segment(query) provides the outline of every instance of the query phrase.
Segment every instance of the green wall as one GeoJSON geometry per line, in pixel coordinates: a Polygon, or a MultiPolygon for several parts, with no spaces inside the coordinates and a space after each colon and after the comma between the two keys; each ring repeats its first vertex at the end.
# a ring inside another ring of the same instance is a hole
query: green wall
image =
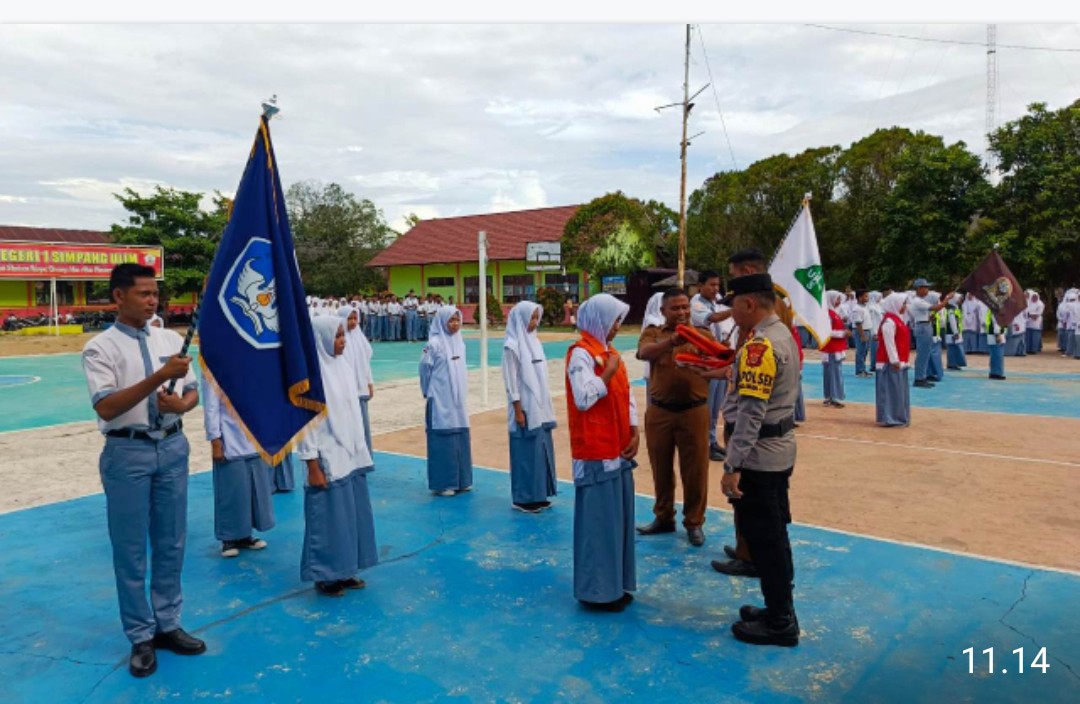
{"type": "Polygon", "coordinates": [[[23,308],[27,307],[27,283],[24,281],[0,281],[0,308],[23,308]]]}
{"type": "MultiPolygon", "coordinates": [[[[456,302],[460,303],[464,294],[464,278],[478,275],[479,267],[478,262],[473,261],[456,264],[442,264],[399,266],[390,266],[390,290],[399,296],[404,296],[410,288],[423,295],[430,293],[440,295],[446,300],[452,295],[456,302]],[[455,285],[447,287],[427,287],[427,280],[434,277],[447,277],[455,279],[455,285]]],[[[503,301],[503,276],[533,274],[536,288],[544,286],[544,272],[528,272],[525,260],[510,260],[508,261],[489,262],[487,272],[492,278],[493,293],[499,301],[503,301]]],[[[589,285],[590,295],[600,291],[599,278],[594,282],[590,277],[589,285]]],[[[567,273],[576,273],[583,279],[582,272],[570,269],[567,273]]]]}

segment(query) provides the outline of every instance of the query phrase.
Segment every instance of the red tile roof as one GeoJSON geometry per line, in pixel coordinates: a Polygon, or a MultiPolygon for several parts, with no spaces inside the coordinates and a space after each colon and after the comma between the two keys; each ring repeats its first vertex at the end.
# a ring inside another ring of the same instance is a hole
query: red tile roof
{"type": "Polygon", "coordinates": [[[112,244],[111,233],[98,231],[15,226],[6,226],[0,225],[0,241],[22,241],[56,243],[89,244],[112,244]]]}
{"type": "Polygon", "coordinates": [[[525,260],[526,243],[557,241],[561,239],[564,227],[580,206],[573,205],[531,210],[424,220],[400,237],[370,261],[368,266],[377,267],[473,261],[477,259],[477,232],[486,231],[488,240],[488,255],[490,260],[525,260]]]}

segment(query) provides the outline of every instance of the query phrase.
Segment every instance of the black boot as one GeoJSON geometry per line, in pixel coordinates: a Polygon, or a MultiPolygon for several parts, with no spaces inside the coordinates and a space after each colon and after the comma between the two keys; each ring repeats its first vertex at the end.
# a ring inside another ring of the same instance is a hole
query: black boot
{"type": "Polygon", "coordinates": [[[767,614],[766,619],[757,621],[740,621],[733,624],[732,631],[736,639],[748,643],[758,645],[774,645],[784,647],[793,647],[798,645],[799,635],[799,627],[793,610],[782,616],[774,616],[767,614]]]}

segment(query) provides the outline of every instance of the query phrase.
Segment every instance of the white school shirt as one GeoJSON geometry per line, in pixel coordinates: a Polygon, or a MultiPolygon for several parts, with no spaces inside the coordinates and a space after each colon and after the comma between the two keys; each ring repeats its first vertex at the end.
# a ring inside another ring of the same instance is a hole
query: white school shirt
{"type": "Polygon", "coordinates": [[[857,330],[871,332],[871,322],[869,313],[867,307],[860,304],[856,303],[849,307],[852,326],[857,330]]]}
{"type": "MultiPolygon", "coordinates": [[[[602,379],[595,372],[596,363],[587,350],[579,347],[574,349],[567,367],[567,372],[575,405],[581,411],[586,411],[607,395],[608,390],[602,379]]],[[[629,395],[629,423],[631,427],[638,427],[638,418],[635,398],[632,389],[629,395]]],[[[572,471],[575,479],[583,478],[587,460],[572,458],[572,471]]],[[[601,461],[605,472],[618,471],[622,466],[623,460],[619,457],[601,461]]]]}
{"type": "Polygon", "coordinates": [[[411,296],[404,298],[404,303],[403,307],[407,310],[416,310],[419,306],[419,302],[417,298],[411,296]]]}
{"type": "Polygon", "coordinates": [[[220,438],[223,443],[225,460],[234,460],[256,456],[258,452],[236,420],[225,407],[220,397],[206,376],[202,379],[201,398],[204,414],[206,438],[209,442],[220,438]]]}
{"type": "MultiPolygon", "coordinates": [[[[148,326],[141,330],[117,322],[112,327],[89,340],[83,348],[82,364],[93,406],[111,394],[134,385],[164,366],[168,358],[179,353],[184,340],[176,331],[148,326]]],[[[99,430],[103,433],[118,429],[151,430],[149,416],[150,396],[109,422],[97,417],[99,430]]],[[[198,389],[198,380],[195,374],[194,366],[190,366],[182,384],[178,381],[175,394],[179,396],[189,390],[198,389]]],[[[168,429],[180,419],[180,414],[163,414],[156,427],[160,429],[168,429]]]]}

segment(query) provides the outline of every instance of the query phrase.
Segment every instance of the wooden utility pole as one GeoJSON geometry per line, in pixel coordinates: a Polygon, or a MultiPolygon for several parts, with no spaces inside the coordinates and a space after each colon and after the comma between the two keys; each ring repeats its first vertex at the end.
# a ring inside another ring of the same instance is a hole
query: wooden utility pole
{"type": "Polygon", "coordinates": [[[677,279],[679,287],[685,287],[686,233],[686,196],[687,150],[691,140],[703,133],[696,134],[688,138],[688,121],[693,105],[692,100],[710,85],[706,84],[692,96],[689,93],[689,66],[692,25],[687,24],[686,29],[686,37],[684,67],[684,100],[678,103],[674,103],[656,108],[657,111],[676,106],[682,106],[682,137],[680,145],[681,172],[680,185],[678,260],[678,268],[677,279]]]}
{"type": "Polygon", "coordinates": [[[680,207],[677,281],[680,288],[685,287],[686,231],[686,186],[687,164],[687,135],[689,114],[692,106],[689,101],[689,65],[691,34],[691,25],[687,24],[686,29],[686,44],[684,68],[684,100],[682,104],[681,174],[680,183],[680,207]]]}

